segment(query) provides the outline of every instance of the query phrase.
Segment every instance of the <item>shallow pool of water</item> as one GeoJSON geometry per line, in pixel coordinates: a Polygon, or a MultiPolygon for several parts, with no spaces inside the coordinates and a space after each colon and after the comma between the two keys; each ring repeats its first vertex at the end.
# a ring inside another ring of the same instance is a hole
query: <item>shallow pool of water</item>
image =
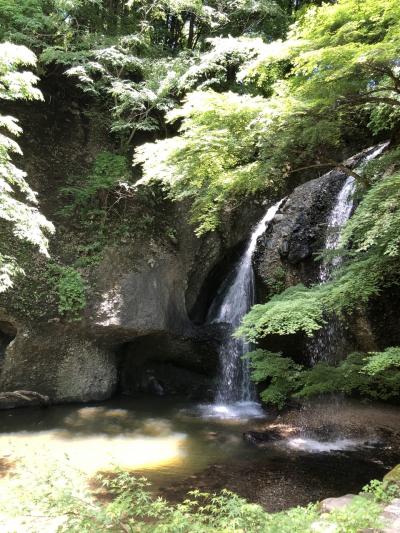
{"type": "Polygon", "coordinates": [[[320,440],[306,435],[289,436],[257,448],[245,442],[241,434],[248,429],[261,430],[267,423],[258,405],[212,406],[206,405],[200,406],[173,399],[150,397],[135,398],[121,397],[100,404],[55,406],[45,409],[21,409],[0,412],[0,458],[9,464],[22,463],[38,469],[50,464],[69,465],[90,477],[99,471],[111,470],[117,466],[148,477],[153,483],[155,492],[175,501],[183,497],[186,491],[198,487],[203,490],[212,491],[226,487],[262,504],[271,511],[332,496],[359,490],[369,479],[382,476],[393,463],[400,461],[399,450],[385,442],[373,443],[364,438],[353,439],[340,437],[320,440]]]}

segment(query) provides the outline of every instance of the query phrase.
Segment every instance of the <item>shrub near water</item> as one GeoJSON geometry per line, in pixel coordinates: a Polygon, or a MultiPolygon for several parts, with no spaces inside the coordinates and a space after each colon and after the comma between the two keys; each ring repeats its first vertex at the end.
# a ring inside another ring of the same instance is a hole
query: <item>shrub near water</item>
{"type": "Polygon", "coordinates": [[[251,352],[246,356],[250,361],[252,380],[257,383],[268,383],[267,387],[261,392],[261,397],[264,402],[282,408],[291,397],[299,398],[339,392],[349,394],[356,393],[366,397],[384,400],[392,400],[398,398],[400,391],[400,347],[391,347],[381,352],[361,353],[355,353],[351,354],[337,366],[330,365],[324,362],[320,362],[310,369],[294,363],[292,359],[281,354],[259,349],[251,352]]]}

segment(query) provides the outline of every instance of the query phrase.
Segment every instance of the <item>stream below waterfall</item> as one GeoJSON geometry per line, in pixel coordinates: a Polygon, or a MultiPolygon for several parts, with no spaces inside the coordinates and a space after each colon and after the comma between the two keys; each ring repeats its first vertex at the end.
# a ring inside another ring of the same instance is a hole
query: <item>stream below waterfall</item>
{"type": "Polygon", "coordinates": [[[346,401],[341,404],[340,415],[328,403],[325,407],[311,404],[299,411],[291,411],[277,418],[269,417],[252,419],[202,416],[201,407],[174,399],[145,396],[138,398],[120,397],[101,403],[52,406],[46,409],[34,408],[0,412],[0,492],[8,490],[7,485],[17,473],[23,476],[25,471],[46,469],[53,464],[59,469],[65,464],[81,472],[90,480],[97,472],[107,471],[117,466],[136,474],[146,475],[153,484],[153,491],[172,501],[182,500],[187,491],[196,488],[212,491],[228,488],[272,511],[357,491],[372,478],[381,478],[387,469],[400,461],[400,416],[398,409],[387,406],[346,401]],[[279,428],[281,437],[258,447],[243,440],[243,432],[250,430],[263,431],[279,428]]]}

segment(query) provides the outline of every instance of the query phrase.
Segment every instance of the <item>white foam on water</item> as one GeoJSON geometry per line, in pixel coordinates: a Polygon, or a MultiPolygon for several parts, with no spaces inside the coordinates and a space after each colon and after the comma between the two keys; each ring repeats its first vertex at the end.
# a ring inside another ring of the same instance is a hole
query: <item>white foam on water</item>
{"type": "Polygon", "coordinates": [[[239,402],[228,403],[202,404],[198,406],[198,412],[202,418],[225,419],[230,419],[245,420],[255,418],[264,418],[266,415],[259,403],[250,401],[237,401],[239,402]]]}
{"type": "Polygon", "coordinates": [[[319,441],[315,439],[304,437],[296,437],[290,439],[286,442],[287,446],[296,450],[312,453],[326,453],[335,451],[354,450],[364,446],[365,441],[342,438],[337,439],[333,441],[319,441]]]}

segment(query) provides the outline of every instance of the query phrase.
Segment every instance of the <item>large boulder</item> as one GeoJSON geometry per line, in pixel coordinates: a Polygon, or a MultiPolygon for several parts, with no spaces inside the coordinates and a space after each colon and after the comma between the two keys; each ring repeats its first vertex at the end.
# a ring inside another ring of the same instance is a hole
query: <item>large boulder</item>
{"type": "Polygon", "coordinates": [[[400,464],[398,464],[392,469],[384,476],[383,481],[386,486],[390,485],[394,485],[398,487],[400,491],[400,464]]]}
{"type": "Polygon", "coordinates": [[[114,354],[109,350],[98,345],[84,334],[80,334],[76,329],[56,323],[43,325],[35,324],[35,330],[25,326],[19,326],[17,336],[7,347],[0,379],[0,391],[30,390],[49,397],[50,401],[77,401],[100,400],[106,399],[114,392],[117,382],[117,371],[114,354]]]}

